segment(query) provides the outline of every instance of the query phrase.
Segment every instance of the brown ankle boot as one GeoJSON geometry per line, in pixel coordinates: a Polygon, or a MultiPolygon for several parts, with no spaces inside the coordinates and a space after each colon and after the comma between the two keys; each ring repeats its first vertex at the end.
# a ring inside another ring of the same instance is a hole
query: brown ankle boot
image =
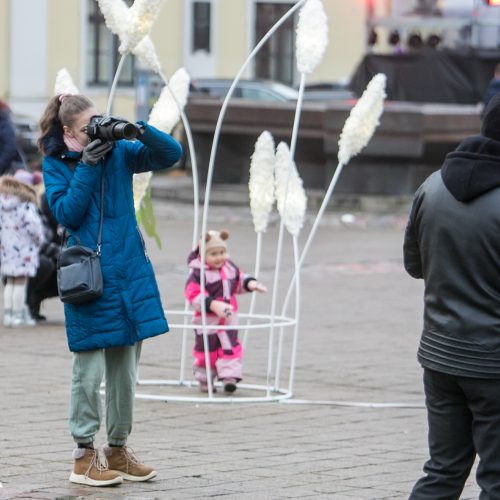
{"type": "Polygon", "coordinates": [[[106,445],[103,450],[108,462],[109,470],[117,473],[124,479],[130,481],[146,481],[156,476],[157,472],[152,468],[140,463],[131,449],[126,446],[114,447],[106,445]]]}
{"type": "Polygon", "coordinates": [[[117,473],[108,469],[107,465],[100,462],[97,450],[90,448],[78,448],[73,451],[74,465],[73,471],[70,476],[70,481],[74,483],[100,487],[121,484],[123,481],[122,477],[117,473]]]}

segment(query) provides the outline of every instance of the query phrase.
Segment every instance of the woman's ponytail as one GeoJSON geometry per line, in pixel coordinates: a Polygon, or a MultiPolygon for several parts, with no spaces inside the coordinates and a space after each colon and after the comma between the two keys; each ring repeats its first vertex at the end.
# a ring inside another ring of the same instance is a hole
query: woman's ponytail
{"type": "Polygon", "coordinates": [[[48,103],[46,108],[39,122],[40,135],[37,142],[39,150],[44,155],[46,154],[45,147],[45,140],[47,136],[53,133],[54,129],[59,128],[61,136],[63,133],[62,125],[59,119],[59,111],[61,103],[59,96],[53,96],[48,103]]]}

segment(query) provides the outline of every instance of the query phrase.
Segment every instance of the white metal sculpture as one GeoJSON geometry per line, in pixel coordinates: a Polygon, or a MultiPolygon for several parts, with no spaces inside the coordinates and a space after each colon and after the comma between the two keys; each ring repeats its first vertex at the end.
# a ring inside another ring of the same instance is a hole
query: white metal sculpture
{"type": "MultiPolygon", "coordinates": [[[[328,22],[321,0],[299,0],[263,37],[249,55],[237,74],[223,102],[215,128],[206,181],[201,233],[206,234],[213,173],[222,124],[229,102],[242,75],[260,49],[288,18],[300,9],[296,39],[297,67],[301,77],[290,144],[280,143],[275,153],[273,138],[269,132],[263,132],[257,141],[251,163],[250,180],[250,202],[257,239],[255,275],[259,274],[263,233],[266,229],[269,215],[276,200],[281,218],[280,222],[272,296],[269,314],[254,314],[255,297],[252,297],[249,314],[239,314],[244,329],[243,344],[246,346],[248,331],[263,330],[269,334],[266,384],[237,384],[244,394],[245,389],[262,392],[262,396],[215,397],[212,385],[208,383],[208,394],[204,396],[185,396],[150,394],[136,394],[141,399],[220,403],[239,403],[263,401],[283,401],[292,399],[299,328],[300,298],[300,270],[321,218],[330,199],[343,166],[368,143],[378,124],[383,107],[385,77],[378,75],[371,83],[346,122],[340,141],[339,164],[304,248],[300,253],[298,238],[303,225],[307,202],[305,193],[294,161],[306,78],[320,62],[324,54],[328,38],[328,22]],[[294,259],[294,274],[286,295],[281,314],[277,314],[278,283],[285,227],[292,236],[294,259]],[[285,389],[279,385],[283,353],[283,338],[287,329],[293,332],[288,385],[285,389]],[[286,316],[289,301],[295,289],[295,308],[293,316],[286,316]],[[274,333],[277,328],[280,332],[277,354],[274,354],[274,333]]],[[[120,0],[97,0],[110,30],[119,36],[121,57],[109,96],[107,111],[110,112],[119,76],[126,56],[132,52],[149,68],[158,73],[166,85],[150,116],[150,122],[167,132],[171,131],[178,115],[184,124],[192,167],[194,197],[193,248],[197,245],[199,230],[199,189],[195,149],[188,121],[183,109],[186,102],[186,77],[183,71],[169,82],[163,73],[149,33],[164,0],[136,0],[130,9],[120,0]],[[175,117],[163,115],[171,111],[173,102],[178,112],[175,117]],[[170,105],[163,106],[161,100],[168,100],[170,105]]],[[[183,311],[166,311],[167,317],[180,319],[169,322],[171,329],[183,330],[179,379],[139,380],[139,386],[197,386],[197,382],[184,378],[187,331],[201,326],[189,323],[192,314],[187,305],[183,311]]],[[[223,325],[207,326],[206,313],[202,307],[202,326],[208,380],[211,380],[208,352],[208,335],[211,329],[225,329],[223,325]]],[[[151,175],[137,179],[138,204],[150,182],[151,175]]],[[[200,247],[201,269],[204,269],[205,241],[202,237],[200,247]]],[[[201,294],[205,289],[205,276],[201,271],[201,294]]],[[[63,80],[68,84],[67,74],[63,80]]]]}

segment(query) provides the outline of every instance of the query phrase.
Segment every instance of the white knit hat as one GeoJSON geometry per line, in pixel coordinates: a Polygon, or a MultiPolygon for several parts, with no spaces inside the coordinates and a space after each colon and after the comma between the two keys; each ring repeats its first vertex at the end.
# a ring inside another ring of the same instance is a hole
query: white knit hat
{"type": "MultiPolygon", "coordinates": [[[[205,250],[207,251],[213,248],[222,248],[227,249],[226,241],[229,237],[229,232],[226,230],[217,231],[213,230],[209,230],[206,235],[205,240],[205,250]]],[[[201,249],[201,240],[199,248],[201,249]]]]}

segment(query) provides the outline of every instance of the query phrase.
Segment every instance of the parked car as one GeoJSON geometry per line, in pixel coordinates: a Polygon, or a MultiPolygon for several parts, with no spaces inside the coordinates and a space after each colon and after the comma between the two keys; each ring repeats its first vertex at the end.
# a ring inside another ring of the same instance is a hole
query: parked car
{"type": "Polygon", "coordinates": [[[28,164],[38,163],[41,160],[39,151],[37,146],[38,130],[37,120],[27,115],[12,113],[12,120],[16,133],[17,145],[20,153],[23,157],[24,161],[28,164]]]}
{"type": "MultiPolygon", "coordinates": [[[[262,80],[240,80],[234,92],[232,97],[236,98],[251,99],[262,101],[286,102],[298,99],[298,90],[279,82],[262,80]]],[[[233,81],[230,79],[194,79],[191,85],[191,96],[204,96],[223,99],[226,95],[233,81]]]]}
{"type": "MultiPolygon", "coordinates": [[[[297,89],[279,82],[264,80],[240,80],[233,93],[233,98],[238,98],[251,99],[260,101],[283,102],[297,101],[299,93],[297,89]]],[[[326,82],[307,84],[304,91],[304,101],[313,101],[346,100],[355,99],[354,93],[348,88],[347,84],[326,82]]],[[[205,96],[215,98],[223,99],[226,95],[233,81],[230,79],[224,79],[207,78],[203,79],[194,79],[191,85],[191,96],[205,96]]]]}
{"type": "Polygon", "coordinates": [[[306,85],[304,93],[304,100],[311,101],[345,100],[350,100],[356,98],[355,94],[349,89],[347,84],[326,82],[319,82],[306,85]]]}

